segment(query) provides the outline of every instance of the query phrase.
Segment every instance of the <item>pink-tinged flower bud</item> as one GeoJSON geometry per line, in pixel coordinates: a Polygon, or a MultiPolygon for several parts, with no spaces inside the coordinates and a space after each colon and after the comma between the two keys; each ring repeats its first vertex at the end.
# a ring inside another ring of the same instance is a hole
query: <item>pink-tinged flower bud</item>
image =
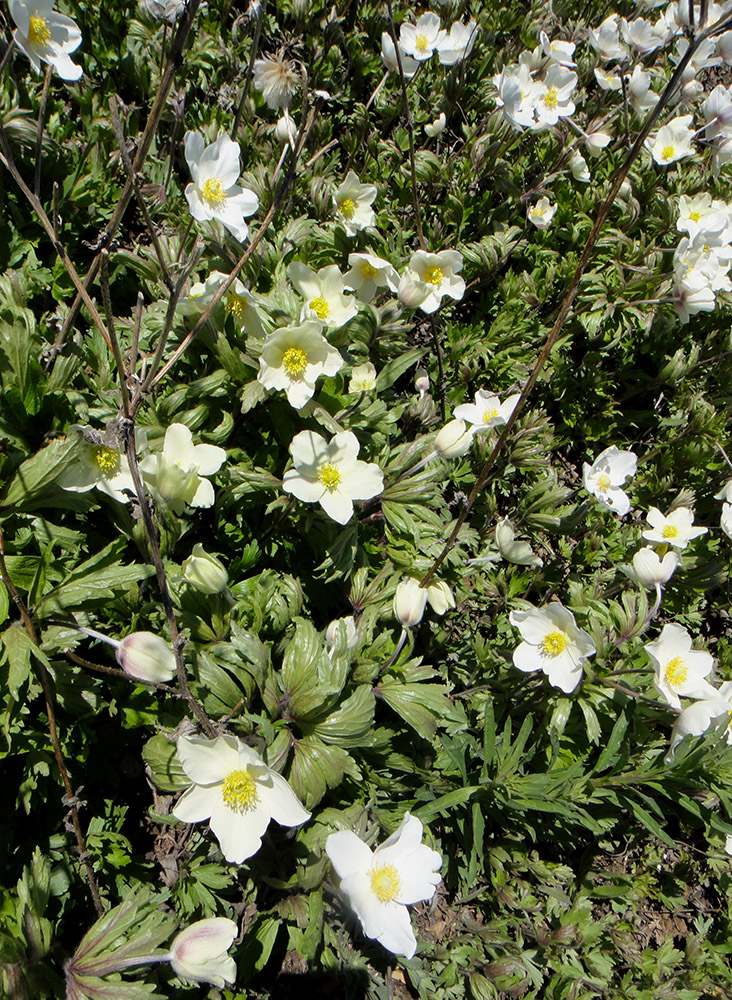
{"type": "Polygon", "coordinates": [[[434,450],[443,458],[450,459],[462,456],[468,451],[472,443],[473,435],[466,431],[466,423],[461,419],[452,419],[438,433],[434,442],[434,450]]]}
{"type": "Polygon", "coordinates": [[[395,617],[404,628],[410,628],[419,623],[423,616],[428,596],[428,590],[420,587],[417,579],[410,577],[401,581],[397,586],[393,602],[393,612],[395,617]]]}
{"type": "Polygon", "coordinates": [[[439,615],[443,615],[449,610],[455,607],[455,600],[451,590],[447,583],[443,581],[438,581],[427,586],[427,597],[430,604],[435,613],[439,615]]]}
{"type": "Polygon", "coordinates": [[[192,554],[183,562],[183,575],[186,581],[197,590],[205,594],[217,594],[226,588],[228,581],[228,574],[226,568],[217,558],[206,552],[202,544],[198,543],[194,546],[192,554]]]}
{"type": "Polygon", "coordinates": [[[118,662],[124,671],[133,677],[143,682],[162,683],[170,680],[176,674],[176,662],[174,654],[168,645],[161,637],[147,631],[133,632],[121,640],[115,654],[118,662]]]}
{"type": "Polygon", "coordinates": [[[345,628],[345,634],[346,650],[353,650],[358,644],[358,629],[353,615],[342,618],[331,621],[326,630],[326,641],[330,647],[334,647],[337,641],[341,625],[345,628]]]}
{"type": "Polygon", "coordinates": [[[430,388],[430,383],[428,374],[426,370],[422,368],[418,368],[415,374],[415,378],[414,382],[415,388],[419,393],[421,398],[423,398],[430,388]]]}
{"type": "Polygon", "coordinates": [[[170,962],[175,974],[187,980],[209,983],[220,988],[226,983],[233,984],[236,979],[237,969],[233,958],[226,953],[237,935],[237,925],[231,919],[218,917],[201,920],[186,928],[177,935],[172,944],[170,954],[170,962]]]}

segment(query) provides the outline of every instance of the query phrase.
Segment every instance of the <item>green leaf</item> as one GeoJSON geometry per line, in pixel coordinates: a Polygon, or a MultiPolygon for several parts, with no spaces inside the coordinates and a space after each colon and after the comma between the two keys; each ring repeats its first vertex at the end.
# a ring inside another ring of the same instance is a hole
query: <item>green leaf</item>
{"type": "Polygon", "coordinates": [[[7,620],[9,611],[9,597],[8,592],[4,584],[0,581],[0,624],[3,624],[7,620]]]}
{"type": "Polygon", "coordinates": [[[448,813],[451,809],[468,801],[477,792],[481,790],[479,786],[466,786],[447,793],[428,803],[411,810],[423,823],[428,823],[438,815],[448,813]]]}
{"type": "Polygon", "coordinates": [[[52,441],[43,449],[20,465],[0,502],[0,508],[31,508],[41,506],[57,505],[59,501],[59,490],[52,490],[53,485],[61,474],[74,460],[74,442],[65,438],[52,441]]]}
{"type": "Polygon", "coordinates": [[[156,785],[161,791],[170,792],[177,792],[190,786],[191,782],[185,773],[176,755],[176,745],[163,734],[159,733],[147,741],[142,750],[142,757],[151,770],[153,779],[156,785]]]}
{"type": "Polygon", "coordinates": [[[328,788],[335,788],[347,772],[357,780],[361,775],[353,760],[347,752],[340,747],[328,746],[313,736],[309,736],[295,742],[293,762],[288,780],[292,788],[308,809],[312,809],[322,798],[328,788]]]}
{"type": "Polygon", "coordinates": [[[394,677],[386,677],[375,692],[421,736],[426,739],[431,739],[436,732],[438,721],[449,716],[453,707],[445,695],[445,689],[443,685],[420,683],[404,683],[394,677]]]}
{"type": "Polygon", "coordinates": [[[8,663],[8,688],[13,699],[17,700],[20,687],[26,682],[31,670],[31,652],[33,644],[25,628],[21,622],[14,622],[2,633],[3,661],[8,663]]]}
{"type": "Polygon", "coordinates": [[[349,747],[364,745],[364,739],[374,726],[375,698],[370,685],[360,685],[352,695],[343,702],[337,710],[329,715],[325,720],[314,725],[311,731],[325,743],[349,747]]]}
{"type": "Polygon", "coordinates": [[[35,609],[39,616],[43,616],[77,610],[81,606],[111,598],[115,592],[136,584],[154,574],[153,566],[135,564],[123,565],[119,562],[119,556],[126,546],[125,540],[115,540],[104,549],[74,569],[65,580],[41,599],[35,609]]]}
{"type": "Polygon", "coordinates": [[[404,372],[414,365],[416,365],[426,352],[425,349],[410,349],[386,364],[379,373],[376,380],[376,391],[380,392],[387,388],[391,387],[404,372]]]}

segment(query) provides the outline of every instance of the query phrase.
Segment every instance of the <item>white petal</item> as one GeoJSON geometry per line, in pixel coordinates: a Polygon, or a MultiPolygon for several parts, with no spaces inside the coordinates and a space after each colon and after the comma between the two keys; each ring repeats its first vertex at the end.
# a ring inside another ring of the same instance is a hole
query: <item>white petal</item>
{"type": "Polygon", "coordinates": [[[282,826],[292,827],[300,825],[308,820],[311,815],[303,806],[284,777],[272,770],[268,770],[269,788],[265,783],[257,786],[263,802],[273,819],[282,826]]]}
{"type": "Polygon", "coordinates": [[[299,499],[305,502],[318,502],[325,491],[325,487],[316,479],[309,479],[304,477],[295,469],[291,469],[286,472],[283,478],[283,489],[287,492],[291,493],[299,499]]]}
{"type": "Polygon", "coordinates": [[[524,672],[533,672],[543,668],[543,659],[540,654],[537,646],[523,641],[513,652],[513,664],[520,670],[524,672]]]}
{"type": "Polygon", "coordinates": [[[226,451],[219,447],[205,444],[201,444],[193,447],[192,464],[196,465],[200,476],[209,476],[218,471],[220,467],[226,459],[226,451]]]}
{"type": "Polygon", "coordinates": [[[203,786],[193,785],[180,797],[173,810],[173,815],[180,820],[187,823],[193,823],[209,819],[221,799],[221,785],[215,785],[203,786]]]}
{"type": "Polygon", "coordinates": [[[253,808],[242,812],[232,809],[222,801],[211,814],[210,826],[220,845],[223,854],[229,862],[239,864],[257,852],[261,845],[261,839],[269,823],[269,813],[259,804],[253,808]]]}
{"type": "Polygon", "coordinates": [[[371,850],[354,832],[344,830],[328,835],[325,846],[326,852],[339,878],[343,879],[357,872],[365,872],[372,866],[373,858],[371,850]]]}
{"type": "Polygon", "coordinates": [[[209,480],[199,477],[197,487],[192,497],[187,501],[191,507],[198,508],[207,508],[213,506],[215,500],[215,496],[213,487],[209,480]]]}
{"type": "Polygon", "coordinates": [[[353,514],[353,504],[350,498],[340,493],[336,490],[332,491],[325,490],[323,495],[320,499],[320,503],[324,511],[334,520],[340,524],[346,524],[351,518],[353,514]]]}
{"type": "Polygon", "coordinates": [[[177,744],[177,756],[187,776],[199,785],[207,785],[223,781],[227,774],[239,767],[238,738],[227,735],[222,735],[213,740],[195,736],[181,737],[177,744]]]}
{"type": "Polygon", "coordinates": [[[383,947],[397,955],[401,955],[410,960],[415,954],[417,945],[407,908],[395,902],[386,904],[384,908],[385,912],[382,918],[383,922],[383,930],[376,938],[383,947]]]}
{"type": "Polygon", "coordinates": [[[373,498],[383,491],[383,471],[374,463],[367,463],[359,461],[344,473],[344,486],[352,499],[363,500],[373,498]]]}

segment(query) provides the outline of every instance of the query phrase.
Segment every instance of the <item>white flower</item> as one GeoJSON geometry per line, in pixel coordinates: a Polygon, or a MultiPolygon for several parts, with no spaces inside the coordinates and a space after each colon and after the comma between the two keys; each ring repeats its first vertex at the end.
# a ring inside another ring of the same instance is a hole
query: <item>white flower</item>
{"type": "Polygon", "coordinates": [[[651,530],[642,531],[642,537],[646,540],[655,544],[668,544],[680,549],[685,549],[690,540],[707,533],[708,529],[704,527],[693,527],[694,516],[692,511],[685,507],[676,508],[666,518],[658,508],[651,507],[647,515],[647,521],[651,526],[651,530]]]}
{"type": "Polygon", "coordinates": [[[259,206],[257,195],[250,190],[239,187],[236,182],[240,174],[240,147],[226,135],[220,136],[214,143],[206,147],[204,138],[199,132],[187,131],[185,138],[185,155],[193,181],[186,186],[185,193],[191,214],[196,221],[218,220],[241,242],[246,239],[249,231],[244,219],[256,212],[259,206]]]}
{"type": "Polygon", "coordinates": [[[310,813],[305,810],[284,778],[266,765],[259,754],[234,736],[224,735],[212,740],[201,737],[180,737],[177,744],[177,755],[186,775],[193,783],[183,794],[173,810],[173,815],[183,822],[192,823],[207,820],[228,862],[239,864],[256,853],[261,845],[261,839],[271,819],[284,826],[298,826],[310,818],[310,813]]]}
{"type": "Polygon", "coordinates": [[[326,630],[326,641],[330,649],[331,654],[337,642],[341,631],[345,640],[345,646],[346,650],[354,650],[358,644],[359,637],[358,628],[353,616],[347,616],[330,622],[326,630]]]}
{"type": "Polygon", "coordinates": [[[557,123],[560,117],[570,117],[576,109],[571,97],[578,80],[577,74],[557,63],[552,63],[546,72],[543,81],[538,82],[534,107],[536,118],[535,127],[540,129],[557,123]]]}
{"type": "Polygon", "coordinates": [[[421,843],[423,831],[422,824],[417,818],[406,813],[402,822],[394,834],[373,851],[351,831],[337,831],[326,839],[326,852],[341,881],[340,888],[361,923],[365,936],[376,940],[389,951],[410,959],[416,953],[416,942],[406,906],[431,899],[441,879],[438,873],[443,861],[439,854],[421,843]]]}
{"type": "Polygon", "coordinates": [[[728,537],[732,538],[732,504],[728,503],[724,503],[722,512],[720,516],[720,525],[722,529],[728,537]]]}
{"type": "Polygon", "coordinates": [[[550,40],[546,32],[542,31],[539,36],[539,38],[543,53],[550,62],[554,62],[567,67],[574,67],[576,64],[573,58],[576,46],[575,43],[563,40],[550,40]]]}
{"type": "Polygon", "coordinates": [[[446,125],[446,116],[444,112],[441,112],[438,118],[424,126],[424,130],[428,137],[433,138],[441,134],[446,125]]]}
{"type": "Polygon", "coordinates": [[[71,60],[70,54],[80,47],[82,39],[81,33],[75,21],[53,10],[55,0],[9,0],[9,12],[17,27],[13,37],[16,47],[28,57],[34,70],[40,73],[42,60],[53,67],[61,78],[67,81],[76,81],[82,76],[82,68],[71,60]]]}
{"type": "Polygon", "coordinates": [[[404,628],[410,628],[419,623],[422,618],[428,601],[437,615],[444,615],[448,609],[455,608],[455,601],[452,592],[447,583],[440,581],[430,584],[427,588],[420,587],[419,579],[412,577],[405,577],[397,586],[393,600],[393,610],[394,616],[404,628]]]}
{"type": "Polygon", "coordinates": [[[605,19],[597,29],[589,29],[589,42],[603,60],[608,61],[624,58],[627,54],[627,47],[620,42],[617,14],[613,13],[605,19]]]}
{"type": "Polygon", "coordinates": [[[570,170],[575,180],[581,183],[589,183],[591,179],[589,168],[584,158],[578,150],[574,150],[570,155],[569,164],[570,170]]]}
{"type": "MultiPolygon", "coordinates": [[[[59,477],[58,485],[65,490],[82,493],[95,488],[122,503],[129,502],[136,493],[127,457],[118,450],[101,443],[94,443],[84,434],[84,429],[78,425],[72,425],[70,429],[76,432],[79,438],[76,453],[79,459],[72,465],[67,467],[59,477]]],[[[90,430],[89,435],[97,436],[101,442],[101,436],[90,430]]]]}
{"type": "Polygon", "coordinates": [[[445,250],[435,254],[420,250],[411,255],[408,268],[401,279],[398,292],[400,300],[417,301],[417,306],[428,314],[436,311],[445,295],[457,300],[462,299],[465,289],[465,280],[457,275],[463,265],[462,255],[456,250],[445,250]]]}
{"type": "Polygon", "coordinates": [[[357,306],[353,297],[345,295],[344,290],[346,286],[344,276],[336,265],[329,265],[317,271],[296,260],[287,266],[287,274],[292,283],[305,300],[301,315],[302,320],[316,320],[328,327],[333,328],[343,325],[357,313],[357,306]]]}
{"type": "Polygon", "coordinates": [[[461,419],[472,425],[471,430],[474,434],[491,428],[505,425],[512,414],[520,397],[519,393],[509,396],[502,404],[497,396],[485,390],[478,390],[475,395],[473,403],[459,404],[454,410],[454,417],[461,419]]]}
{"type": "Polygon", "coordinates": [[[700,234],[718,235],[730,226],[730,218],[725,203],[718,200],[713,200],[709,193],[703,192],[691,197],[682,194],[679,200],[679,217],[676,224],[677,231],[688,233],[689,237],[693,242],[700,234]]]}
{"type": "Polygon", "coordinates": [[[354,171],[350,170],[333,195],[337,217],[343,224],[349,236],[353,236],[359,231],[375,224],[375,214],[371,206],[377,194],[376,185],[362,184],[354,171]]]}
{"type": "MultiPolygon", "coordinates": [[[[388,32],[382,32],[382,59],[389,72],[398,72],[398,65],[396,52],[393,40],[388,32]]],[[[400,55],[403,75],[407,79],[411,79],[415,74],[419,66],[419,62],[408,55],[399,44],[400,55]]]]}
{"type": "Polygon", "coordinates": [[[354,289],[358,297],[364,302],[371,302],[378,288],[387,288],[396,294],[399,283],[399,276],[396,270],[390,262],[367,252],[349,254],[348,261],[351,269],[343,276],[346,286],[354,289]]]}
{"type": "Polygon", "coordinates": [[[221,561],[206,551],[201,543],[197,543],[194,547],[191,555],[184,562],[182,568],[184,579],[199,592],[206,594],[213,594],[221,592],[226,588],[228,581],[228,573],[221,561]]]}
{"type": "Polygon", "coordinates": [[[500,74],[493,77],[493,82],[499,92],[495,102],[501,108],[504,116],[513,127],[520,129],[531,126],[534,122],[534,102],[539,90],[539,85],[533,80],[529,67],[524,64],[512,64],[502,70],[500,74]]]}
{"type": "Polygon", "coordinates": [[[298,86],[299,78],[292,63],[288,61],[276,58],[269,57],[255,60],[252,79],[255,88],[261,92],[268,107],[274,110],[281,108],[287,108],[298,86]]]}
{"type": "MultiPolygon", "coordinates": [[[[263,328],[254,297],[237,277],[224,297],[223,304],[227,312],[231,314],[239,325],[250,334],[261,335],[263,328]]],[[[188,296],[180,300],[177,308],[183,315],[202,314],[209,305],[222,283],[228,280],[229,275],[219,271],[212,271],[204,282],[198,282],[191,286],[188,296]]]]}
{"type": "Polygon", "coordinates": [[[621,516],[627,514],[630,508],[630,501],[626,493],[620,488],[626,479],[635,475],[637,464],[637,457],[633,452],[620,450],[614,445],[607,448],[597,457],[592,465],[583,463],[583,484],[585,489],[596,497],[602,504],[621,516]]]}
{"type": "Polygon", "coordinates": [[[649,137],[644,144],[650,151],[654,161],[660,165],[665,166],[694,153],[691,143],[695,133],[691,126],[693,119],[692,115],[685,115],[677,118],[660,128],[654,137],[649,137]]]}
{"type": "Polygon", "coordinates": [[[644,18],[638,18],[631,21],[622,18],[620,23],[623,39],[643,56],[654,51],[663,44],[663,39],[654,30],[654,26],[644,18]]]}
{"type": "Polygon", "coordinates": [[[176,673],[176,662],[174,653],[162,637],[147,631],[129,633],[118,643],[112,642],[116,647],[115,657],[123,670],[131,676],[144,682],[162,683],[171,679],[176,673]]]}
{"type": "Polygon", "coordinates": [[[323,338],[321,324],[311,320],[296,326],[278,329],[268,336],[264,343],[259,361],[260,369],[256,379],[268,390],[284,390],[291,405],[296,409],[301,409],[314,394],[316,380],[321,376],[331,376],[340,370],[344,362],[339,352],[323,338]]]}
{"type": "Polygon", "coordinates": [[[607,133],[600,131],[585,134],[584,139],[585,148],[590,156],[599,156],[604,148],[610,143],[612,136],[607,133]]]}
{"type": "Polygon", "coordinates": [[[215,500],[213,487],[206,477],[214,474],[226,459],[226,452],[218,447],[205,444],[193,445],[191,431],[184,424],[174,423],[167,428],[161,452],[147,454],[139,464],[145,482],[154,497],[169,505],[177,513],[181,513],[186,503],[193,507],[211,507],[215,500]]]}
{"type": "Polygon", "coordinates": [[[466,59],[472,50],[477,33],[477,25],[475,20],[471,19],[468,24],[458,21],[453,23],[448,34],[438,45],[438,54],[439,62],[444,65],[452,65],[466,59]]]}
{"type": "Polygon", "coordinates": [[[352,369],[351,376],[348,388],[348,393],[356,393],[373,391],[376,387],[376,369],[374,365],[369,362],[363,364],[352,369]]]}
{"type": "Polygon", "coordinates": [[[679,565],[679,557],[673,550],[669,550],[662,558],[651,546],[645,546],[635,553],[632,562],[632,568],[628,567],[626,571],[636,582],[647,589],[657,588],[667,583],[679,565]]]}
{"type": "Polygon", "coordinates": [[[436,48],[443,44],[446,37],[446,32],[440,28],[440,17],[432,12],[426,12],[417,20],[416,25],[403,23],[400,29],[400,46],[410,56],[419,61],[429,60],[436,48]]]}
{"type": "Polygon", "coordinates": [[[594,74],[597,82],[602,90],[617,91],[621,90],[622,86],[622,81],[620,75],[614,70],[607,70],[600,68],[594,68],[594,74]]]}
{"type": "Polygon", "coordinates": [[[274,128],[274,136],[283,144],[288,144],[294,148],[295,141],[298,134],[298,128],[292,117],[287,112],[279,118],[274,128]]]}
{"type": "Polygon", "coordinates": [[[640,65],[636,65],[631,76],[627,82],[627,92],[629,101],[636,113],[641,114],[655,106],[660,97],[651,90],[651,75],[643,71],[640,65]]]}
{"type": "Polygon", "coordinates": [[[206,982],[223,989],[225,983],[234,984],[237,971],[235,961],[227,953],[238,933],[236,923],[228,918],[215,917],[200,920],[181,931],[172,942],[169,960],[175,974],[182,978],[196,982],[206,982]]]}
{"type": "Polygon", "coordinates": [[[531,609],[527,611],[512,611],[509,617],[510,623],[519,629],[523,641],[513,653],[513,662],[518,669],[527,672],[542,670],[552,685],[568,693],[574,690],[581,680],[584,660],[596,652],[594,642],[588,634],[577,627],[573,614],[556,601],[541,609],[531,609]]]}
{"type": "Polygon", "coordinates": [[[358,440],[351,431],[338,432],[329,443],[320,435],[312,431],[302,431],[293,438],[289,449],[295,467],[287,471],[283,479],[283,489],[305,502],[312,503],[318,502],[329,517],[341,524],[348,523],[353,513],[353,500],[367,500],[377,495],[383,490],[383,473],[376,464],[357,460],[360,447],[358,440]]]}
{"type": "Polygon", "coordinates": [[[516,541],[514,529],[508,518],[503,518],[498,521],[495,531],[495,540],[502,558],[514,564],[535,567],[543,566],[543,560],[534,554],[529,544],[524,541],[516,541]]]}
{"type": "Polygon", "coordinates": [[[474,437],[473,429],[468,430],[463,419],[455,418],[448,422],[437,434],[433,444],[434,452],[443,458],[448,459],[460,457],[470,449],[474,437]]]}
{"type": "Polygon", "coordinates": [[[687,735],[700,735],[716,723],[721,723],[728,743],[732,745],[732,729],[729,724],[732,719],[732,682],[724,682],[712,697],[699,700],[681,712],[674,724],[671,735],[671,745],[667,760],[672,762],[677,744],[687,735]]]}
{"type": "Polygon", "coordinates": [[[708,652],[692,649],[692,639],[686,629],[674,622],[665,625],[658,639],[644,647],[655,667],[654,686],[671,707],[681,709],[680,696],[696,699],[710,698],[716,696],[716,690],[705,679],[713,667],[713,658],[708,652]]]}
{"type": "Polygon", "coordinates": [[[529,206],[527,213],[528,218],[537,228],[542,229],[548,228],[558,208],[557,204],[552,204],[546,196],[542,196],[534,205],[529,206]]]}
{"type": "Polygon", "coordinates": [[[730,479],[725,484],[720,491],[713,497],[718,500],[723,500],[729,503],[732,503],[732,479],[730,479]]]}

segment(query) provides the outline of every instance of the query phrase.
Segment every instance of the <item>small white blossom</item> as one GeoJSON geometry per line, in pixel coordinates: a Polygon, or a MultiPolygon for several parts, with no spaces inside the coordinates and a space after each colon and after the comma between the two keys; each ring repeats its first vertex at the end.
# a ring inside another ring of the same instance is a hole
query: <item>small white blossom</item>
{"type": "Polygon", "coordinates": [[[482,389],[475,393],[474,402],[461,404],[454,408],[454,417],[461,419],[471,425],[471,432],[477,433],[483,430],[505,425],[512,414],[520,398],[520,394],[512,394],[503,402],[495,395],[482,389]]]}
{"type": "Polygon", "coordinates": [[[429,314],[436,311],[445,295],[457,300],[462,299],[465,289],[465,280],[457,274],[463,268],[463,259],[461,254],[454,250],[446,250],[434,253],[418,250],[410,258],[409,265],[401,279],[398,292],[399,298],[404,304],[413,303],[424,312],[429,314]]]}
{"type": "Polygon", "coordinates": [[[613,13],[607,17],[597,29],[589,29],[589,41],[591,45],[597,52],[601,59],[607,62],[618,59],[622,59],[627,55],[628,49],[620,40],[618,19],[617,14],[613,13]]]}
{"type": "Polygon", "coordinates": [[[632,562],[632,568],[628,567],[626,571],[636,582],[647,589],[651,589],[663,586],[672,576],[681,561],[675,551],[669,550],[662,558],[651,546],[645,546],[635,553],[632,562]]]}
{"type": "Polygon", "coordinates": [[[432,12],[424,12],[415,24],[403,23],[401,27],[399,40],[402,49],[417,61],[424,61],[430,59],[435,50],[443,44],[446,37],[446,32],[440,28],[440,17],[432,12]]]}
{"type": "Polygon", "coordinates": [[[437,119],[432,122],[425,125],[424,130],[428,137],[433,138],[441,134],[446,126],[446,116],[444,112],[441,112],[437,119]]]}
{"type": "Polygon", "coordinates": [[[359,299],[364,302],[371,302],[379,288],[388,288],[391,292],[396,293],[399,285],[399,276],[396,270],[390,262],[368,252],[349,254],[348,261],[350,268],[343,277],[346,287],[353,288],[359,299]]]}
{"type": "Polygon", "coordinates": [[[589,635],[577,627],[573,614],[556,601],[541,609],[533,608],[527,611],[512,611],[509,617],[510,623],[519,629],[523,641],[513,653],[513,662],[518,669],[525,672],[542,670],[552,685],[568,693],[574,690],[581,680],[584,660],[596,653],[595,644],[589,635]]]}
{"type": "Polygon", "coordinates": [[[503,518],[498,521],[495,531],[495,539],[501,557],[507,561],[517,565],[525,565],[535,568],[543,566],[543,560],[534,554],[528,542],[515,540],[515,534],[513,526],[508,518],[503,518]]]}
{"type": "Polygon", "coordinates": [[[628,478],[635,475],[637,464],[637,457],[633,452],[621,450],[613,445],[603,451],[591,465],[583,463],[583,484],[585,489],[596,497],[602,504],[621,516],[627,514],[630,508],[630,500],[624,491],[620,488],[628,478]]]}
{"type": "Polygon", "coordinates": [[[446,36],[438,45],[438,54],[439,62],[444,65],[453,65],[468,57],[473,47],[477,33],[477,26],[476,21],[471,19],[466,25],[461,21],[454,22],[446,36]]]}
{"type": "Polygon", "coordinates": [[[416,952],[416,941],[407,910],[408,905],[432,899],[441,879],[438,873],[443,861],[439,854],[421,843],[423,831],[420,820],[406,812],[402,822],[394,834],[373,851],[351,831],[337,831],[326,839],[326,852],[340,880],[340,889],[356,914],[367,937],[377,940],[387,950],[410,959],[416,952]]]}
{"type": "Polygon", "coordinates": [[[139,464],[145,482],[154,497],[166,504],[176,513],[181,513],[187,504],[193,507],[211,507],[214,502],[214,489],[207,477],[216,473],[227,457],[224,449],[208,444],[193,445],[191,430],[182,424],[176,423],[167,427],[162,450],[155,453],[148,453],[139,464]]]}
{"type": "Polygon", "coordinates": [[[692,125],[693,119],[692,115],[684,115],[677,118],[660,128],[654,137],[649,137],[645,144],[650,151],[654,161],[661,166],[665,166],[688,156],[693,155],[694,151],[691,144],[695,134],[692,125]]]}
{"type": "Polygon", "coordinates": [[[692,539],[707,533],[708,529],[704,527],[693,527],[694,516],[692,511],[685,507],[676,508],[666,518],[657,507],[651,507],[647,515],[647,520],[652,529],[642,532],[642,538],[654,544],[668,544],[679,549],[684,549],[692,539]]]}
{"type": "Polygon", "coordinates": [[[377,380],[377,375],[375,366],[371,362],[367,362],[359,366],[354,367],[352,370],[348,388],[349,393],[372,392],[376,388],[377,380]]]}
{"type": "Polygon", "coordinates": [[[227,861],[240,864],[259,850],[262,837],[272,819],[285,827],[299,826],[310,817],[284,778],[266,765],[259,754],[236,737],[223,735],[211,740],[201,737],[180,737],[177,744],[177,756],[186,775],[193,783],[183,794],[173,810],[173,815],[182,822],[193,823],[208,820],[227,861]]]}
{"type": "Polygon", "coordinates": [[[532,126],[534,122],[534,102],[539,90],[539,85],[534,81],[529,68],[524,64],[513,64],[504,68],[501,73],[493,77],[493,82],[498,91],[496,102],[508,122],[514,127],[520,129],[532,126]]]}
{"type": "Polygon", "coordinates": [[[181,931],[172,942],[169,960],[176,975],[184,979],[198,983],[203,982],[222,988],[227,983],[231,984],[235,982],[237,970],[234,959],[227,953],[238,933],[236,923],[228,918],[214,917],[198,921],[181,931]]]}
{"type": "Polygon", "coordinates": [[[470,449],[474,435],[473,429],[468,430],[464,420],[458,418],[454,418],[444,425],[436,436],[433,444],[434,452],[443,458],[448,459],[460,457],[470,449]]]}
{"type": "Polygon", "coordinates": [[[579,151],[575,150],[570,154],[569,164],[570,170],[574,179],[581,183],[589,183],[591,180],[591,175],[586,161],[579,151]]]}
{"type": "Polygon", "coordinates": [[[686,629],[674,622],[665,625],[658,639],[644,646],[655,667],[654,684],[657,690],[670,706],[680,710],[680,696],[696,699],[715,697],[716,691],[705,679],[712,670],[714,661],[711,655],[704,651],[692,649],[692,639],[686,629]]]}
{"type": "Polygon", "coordinates": [[[80,425],[73,425],[69,428],[78,435],[77,460],[71,465],[65,468],[58,480],[58,484],[61,488],[73,492],[83,493],[95,488],[118,501],[124,503],[129,502],[136,495],[134,484],[126,456],[119,450],[101,443],[102,439],[96,432],[88,431],[86,435],[80,425]],[[88,438],[93,435],[98,438],[99,443],[95,443],[88,438]]]}
{"type": "Polygon", "coordinates": [[[715,724],[719,725],[727,740],[728,744],[732,744],[732,729],[729,724],[732,719],[732,682],[722,683],[713,696],[699,700],[682,711],[674,723],[671,735],[671,745],[667,760],[672,762],[677,745],[687,735],[699,736],[715,724]]]}
{"type": "MultiPolygon", "coordinates": [[[[234,317],[238,325],[251,334],[260,335],[264,332],[255,299],[251,293],[237,277],[222,300],[223,307],[234,317]]],[[[209,305],[221,285],[228,280],[229,275],[219,271],[212,271],[204,282],[198,282],[191,286],[188,296],[180,300],[177,309],[184,315],[202,314],[209,305]]]]}
{"type": "Polygon", "coordinates": [[[78,80],[82,75],[82,68],[71,60],[70,54],[78,49],[82,40],[81,33],[75,21],[53,10],[55,0],[9,0],[9,12],[17,27],[13,37],[16,47],[28,57],[35,72],[40,73],[42,61],[51,65],[63,80],[71,82],[78,80]]]}
{"type": "Polygon", "coordinates": [[[244,219],[256,212],[259,206],[257,195],[247,189],[239,187],[236,183],[241,171],[239,145],[224,134],[211,145],[205,147],[205,140],[200,133],[189,131],[184,138],[185,155],[193,181],[184,189],[192,217],[199,222],[213,220],[220,221],[236,239],[242,242],[248,237],[249,229],[244,219]]]}
{"type": "Polygon", "coordinates": [[[343,224],[349,236],[353,236],[359,231],[375,224],[375,214],[371,206],[377,194],[377,189],[375,185],[361,184],[357,175],[351,169],[333,195],[337,217],[343,224]]]}
{"type": "MultiPolygon", "coordinates": [[[[393,40],[388,32],[382,32],[382,59],[388,71],[398,73],[398,64],[396,52],[393,40]]],[[[411,79],[415,74],[419,66],[419,62],[407,54],[400,45],[400,56],[403,74],[406,79],[411,79]]]]}
{"type": "Polygon", "coordinates": [[[301,320],[314,320],[330,328],[340,327],[357,314],[357,305],[353,297],[345,294],[346,283],[344,276],[336,265],[330,265],[315,271],[303,263],[296,261],[287,266],[287,276],[305,301],[301,313],[301,320]]]}
{"type": "Polygon", "coordinates": [[[546,196],[542,196],[534,205],[530,205],[527,211],[527,219],[540,229],[544,229],[548,228],[558,208],[558,204],[552,204],[546,196]]]}
{"type": "Polygon", "coordinates": [[[287,471],[283,479],[283,489],[306,503],[319,503],[327,515],[340,524],[348,523],[353,514],[353,500],[366,500],[378,495],[383,490],[383,473],[375,463],[367,463],[357,459],[360,448],[358,440],[351,431],[338,432],[328,443],[320,434],[305,430],[294,436],[289,449],[295,467],[287,471]]]}
{"type": "Polygon", "coordinates": [[[394,616],[404,628],[410,628],[419,623],[422,619],[426,605],[428,601],[436,614],[443,615],[450,609],[455,607],[454,597],[448,584],[443,581],[437,581],[424,588],[420,586],[420,581],[414,577],[405,577],[397,586],[393,600],[393,610],[394,616]]]}
{"type": "Polygon", "coordinates": [[[720,525],[725,534],[732,539],[732,504],[728,503],[724,503],[721,515],[720,516],[720,525]]]}
{"type": "Polygon", "coordinates": [[[542,129],[549,125],[555,125],[561,117],[569,117],[575,112],[575,106],[571,98],[578,79],[577,74],[557,63],[552,63],[547,70],[542,81],[537,82],[534,106],[536,120],[534,124],[535,128],[542,129]]]}
{"type": "Polygon", "coordinates": [[[265,339],[259,361],[260,369],[256,379],[268,390],[285,390],[289,404],[300,410],[313,396],[317,379],[322,376],[328,377],[337,373],[344,363],[340,353],[323,338],[321,324],[314,321],[304,321],[301,325],[277,329],[265,339]]]}

